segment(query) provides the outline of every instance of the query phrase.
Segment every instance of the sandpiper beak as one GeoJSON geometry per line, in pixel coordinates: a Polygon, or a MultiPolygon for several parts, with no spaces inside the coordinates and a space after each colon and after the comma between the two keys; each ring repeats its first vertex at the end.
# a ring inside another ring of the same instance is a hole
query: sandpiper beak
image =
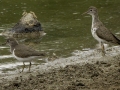
{"type": "Polygon", "coordinates": [[[1,46],[6,45],[7,45],[7,38],[6,39],[5,38],[6,42],[2,43],[1,46]]]}
{"type": "Polygon", "coordinates": [[[85,12],[81,15],[88,14],[88,10],[87,12],[85,12]]]}
{"type": "Polygon", "coordinates": [[[6,45],[8,43],[6,42],[4,43],[2,43],[1,46],[6,45]]]}

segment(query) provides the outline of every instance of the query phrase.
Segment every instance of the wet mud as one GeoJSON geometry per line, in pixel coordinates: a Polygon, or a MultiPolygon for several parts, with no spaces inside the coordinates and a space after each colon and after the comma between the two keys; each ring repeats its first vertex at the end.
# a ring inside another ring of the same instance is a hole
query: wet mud
{"type": "MultiPolygon", "coordinates": [[[[101,57],[97,58],[95,57],[91,58],[90,54],[89,57],[85,56],[88,57],[83,59],[85,59],[89,58],[89,61],[85,61],[81,62],[81,58],[79,58],[76,56],[74,56],[74,58],[77,57],[77,59],[70,58],[72,59],[70,60],[66,59],[64,60],[68,60],[67,64],[65,65],[60,64],[58,68],[57,66],[59,61],[61,60],[61,64],[63,59],[59,59],[57,63],[55,63],[57,60],[51,62],[47,64],[44,65],[48,66],[45,68],[48,70],[41,70],[43,69],[42,65],[41,67],[34,67],[33,70],[35,69],[37,71],[33,71],[30,73],[25,72],[20,74],[7,76],[1,78],[0,87],[1,90],[41,90],[120,90],[120,56],[118,53],[117,55],[101,57]],[[9,79],[5,77],[12,77],[10,78],[9,79]],[[70,61],[73,60],[75,61],[70,61]],[[73,62],[75,63],[72,63],[73,62]],[[49,68],[50,67],[52,68],[49,68]]],[[[91,53],[92,55],[94,54],[92,53],[91,53]]]]}

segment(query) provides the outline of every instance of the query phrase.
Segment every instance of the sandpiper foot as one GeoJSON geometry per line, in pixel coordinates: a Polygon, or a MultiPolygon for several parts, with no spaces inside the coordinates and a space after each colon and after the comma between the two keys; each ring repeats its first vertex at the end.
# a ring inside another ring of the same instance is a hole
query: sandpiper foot
{"type": "Polygon", "coordinates": [[[102,56],[105,56],[106,53],[105,50],[102,49],[102,56]]]}

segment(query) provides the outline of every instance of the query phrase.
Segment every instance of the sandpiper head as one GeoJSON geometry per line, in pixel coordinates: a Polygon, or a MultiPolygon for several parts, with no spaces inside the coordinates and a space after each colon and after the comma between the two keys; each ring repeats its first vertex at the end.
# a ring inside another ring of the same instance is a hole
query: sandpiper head
{"type": "Polygon", "coordinates": [[[97,14],[97,8],[93,6],[90,6],[87,12],[83,13],[84,14],[88,14],[93,15],[97,14]]]}
{"type": "Polygon", "coordinates": [[[18,45],[18,42],[13,38],[7,38],[6,40],[6,44],[8,44],[10,46],[14,45],[18,45]]]}

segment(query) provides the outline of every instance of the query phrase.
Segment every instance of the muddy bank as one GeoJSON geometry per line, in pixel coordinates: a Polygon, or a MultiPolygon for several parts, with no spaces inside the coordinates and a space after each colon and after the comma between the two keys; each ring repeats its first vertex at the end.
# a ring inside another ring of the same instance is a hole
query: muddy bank
{"type": "Polygon", "coordinates": [[[120,54],[119,56],[120,51],[119,47],[113,47],[111,50],[111,48],[107,50],[107,55],[104,57],[101,56],[101,54],[94,50],[84,51],[80,51],[74,52],[74,56],[68,58],[58,59],[54,61],[49,62],[43,65],[34,66],[32,69],[32,72],[30,73],[25,72],[20,74],[19,73],[3,76],[1,76],[1,80],[0,87],[1,90],[26,90],[24,89],[33,90],[120,90],[120,54]]]}

